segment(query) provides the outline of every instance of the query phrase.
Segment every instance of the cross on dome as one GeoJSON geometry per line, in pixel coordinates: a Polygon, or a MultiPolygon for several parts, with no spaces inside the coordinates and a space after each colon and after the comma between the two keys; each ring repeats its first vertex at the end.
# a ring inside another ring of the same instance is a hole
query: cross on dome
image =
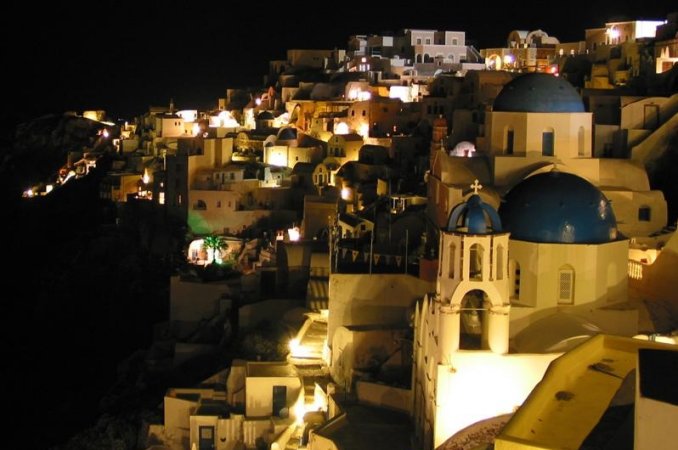
{"type": "Polygon", "coordinates": [[[473,184],[470,185],[470,187],[474,190],[474,194],[477,195],[479,191],[484,187],[480,184],[478,179],[475,179],[473,184]]]}

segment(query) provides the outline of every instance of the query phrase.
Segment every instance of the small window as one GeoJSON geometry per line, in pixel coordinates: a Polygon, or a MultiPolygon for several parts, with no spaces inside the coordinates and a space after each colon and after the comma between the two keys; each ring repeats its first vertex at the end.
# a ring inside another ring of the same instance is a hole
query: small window
{"type": "Polygon", "coordinates": [[[221,201],[217,201],[216,204],[217,208],[221,208],[222,206],[222,205],[221,201]]]}
{"type": "Polygon", "coordinates": [[[352,110],[351,112],[351,116],[354,117],[355,115],[355,110],[352,110]]]}
{"type": "Polygon", "coordinates": [[[554,156],[554,133],[551,129],[542,133],[542,156],[554,156]]]}
{"type": "Polygon", "coordinates": [[[427,38],[426,41],[426,45],[430,45],[431,41],[430,38],[427,38]]]}
{"type": "Polygon", "coordinates": [[[422,43],[422,42],[421,38],[417,38],[416,40],[416,44],[419,45],[423,44],[422,43]]]}
{"type": "Polygon", "coordinates": [[[448,254],[449,259],[448,270],[448,275],[451,279],[455,278],[455,265],[456,251],[456,247],[454,243],[451,243],[448,250],[449,256],[448,254]]]}
{"type": "Polygon", "coordinates": [[[570,305],[574,303],[574,270],[568,266],[560,269],[558,276],[558,304],[565,305],[570,305]]]}
{"type": "Polygon", "coordinates": [[[363,110],[362,112],[362,116],[365,117],[366,115],[366,110],[363,110]]]}
{"type": "Polygon", "coordinates": [[[510,128],[507,132],[506,153],[506,154],[511,155],[514,153],[514,130],[510,128]]]}
{"type": "Polygon", "coordinates": [[[458,41],[457,38],[453,38],[452,43],[452,45],[458,45],[458,41]]]}
{"type": "Polygon", "coordinates": [[[638,220],[641,221],[647,222],[651,221],[651,208],[648,206],[641,206],[638,211],[638,220]]]}

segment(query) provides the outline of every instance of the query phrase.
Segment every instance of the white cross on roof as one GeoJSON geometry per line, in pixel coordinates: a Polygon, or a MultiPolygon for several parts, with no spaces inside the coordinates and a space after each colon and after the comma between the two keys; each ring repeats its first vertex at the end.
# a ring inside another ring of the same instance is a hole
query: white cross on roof
{"type": "Polygon", "coordinates": [[[477,195],[479,191],[480,190],[484,187],[480,184],[478,179],[475,179],[474,183],[471,185],[469,186],[474,190],[474,194],[476,194],[477,195]]]}

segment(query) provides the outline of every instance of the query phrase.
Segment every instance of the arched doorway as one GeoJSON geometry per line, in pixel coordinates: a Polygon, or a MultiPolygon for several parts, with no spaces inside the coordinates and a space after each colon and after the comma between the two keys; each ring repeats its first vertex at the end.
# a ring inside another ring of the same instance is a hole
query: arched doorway
{"type": "Polygon", "coordinates": [[[486,317],[487,307],[486,294],[481,290],[471,290],[465,294],[461,302],[460,333],[459,348],[462,350],[477,350],[487,348],[484,337],[487,335],[487,321],[486,317]]]}

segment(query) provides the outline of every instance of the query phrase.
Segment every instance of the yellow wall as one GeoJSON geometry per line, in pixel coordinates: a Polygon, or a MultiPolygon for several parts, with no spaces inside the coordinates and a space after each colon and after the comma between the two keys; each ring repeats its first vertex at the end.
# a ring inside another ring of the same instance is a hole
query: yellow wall
{"type": "Polygon", "coordinates": [[[408,312],[416,300],[422,298],[426,293],[434,290],[434,285],[409,275],[393,274],[332,274],[330,276],[329,299],[328,343],[331,343],[336,329],[341,326],[351,325],[402,324],[407,323],[408,317],[408,312]]]}
{"type": "Polygon", "coordinates": [[[273,386],[287,386],[287,395],[286,404],[292,414],[292,407],[298,398],[301,387],[301,380],[297,377],[247,377],[246,382],[246,417],[264,417],[272,415],[272,398],[273,386]]]}
{"type": "Polygon", "coordinates": [[[639,396],[635,404],[635,414],[636,414],[634,438],[635,444],[634,448],[639,449],[670,450],[675,448],[676,442],[678,442],[678,427],[675,426],[678,422],[678,406],[639,396]]]}
{"type": "Polygon", "coordinates": [[[451,366],[439,365],[437,369],[438,377],[436,403],[436,412],[434,448],[438,447],[456,432],[476,422],[503,414],[510,413],[522,404],[534,387],[541,379],[548,366],[559,354],[533,355],[529,354],[513,355],[498,355],[491,352],[469,351],[460,351],[454,355],[451,366]]]}
{"type": "Polygon", "coordinates": [[[542,155],[542,132],[552,129],[554,133],[554,156],[561,158],[590,157],[592,146],[592,113],[542,113],[504,112],[493,112],[488,115],[486,133],[488,137],[489,151],[494,154],[505,154],[507,146],[507,130],[513,127],[514,135],[513,155],[520,155],[533,152],[542,155]]]}
{"type": "Polygon", "coordinates": [[[625,376],[632,370],[636,368],[638,348],[668,349],[675,346],[627,338],[604,335],[597,335],[555,360],[549,367],[541,382],[537,385],[523,405],[513,416],[495,441],[495,449],[500,450],[529,449],[537,448],[544,449],[579,448],[586,437],[598,422],[619,389],[625,376]],[[591,369],[591,365],[603,363],[607,374],[591,369]],[[559,399],[557,393],[568,393],[572,396],[559,399]]]}
{"type": "MultiPolygon", "coordinates": [[[[599,245],[573,244],[539,244],[511,239],[509,247],[509,261],[517,261],[520,266],[520,297],[515,303],[528,307],[511,307],[511,327],[510,332],[512,336],[533,321],[561,310],[581,315],[592,320],[592,310],[627,300],[627,276],[628,240],[623,240],[599,245]],[[558,305],[559,285],[559,269],[565,266],[571,267],[574,271],[574,303],[570,305],[558,305]]],[[[637,330],[625,329],[630,322],[625,321],[619,324],[619,328],[605,331],[634,335],[637,330]]],[[[636,315],[636,311],[628,311],[629,317],[636,315]]]]}

